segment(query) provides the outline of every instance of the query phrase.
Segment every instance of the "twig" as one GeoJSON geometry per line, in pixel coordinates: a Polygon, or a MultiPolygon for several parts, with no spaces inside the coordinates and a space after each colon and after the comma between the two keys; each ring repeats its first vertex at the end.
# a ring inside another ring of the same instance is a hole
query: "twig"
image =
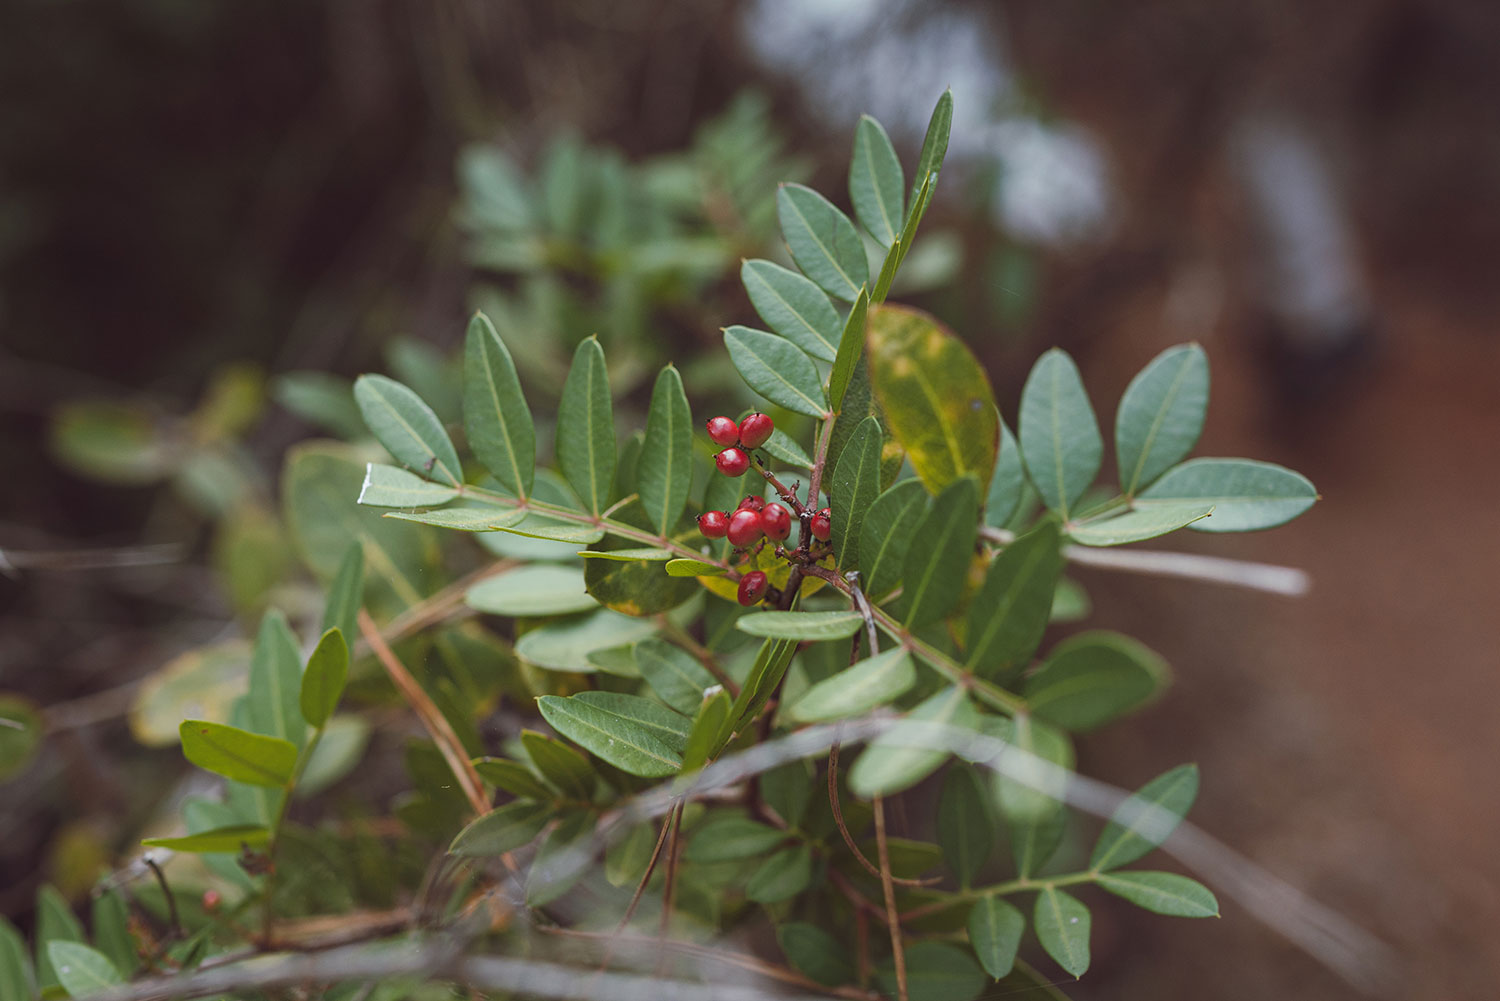
{"type": "Polygon", "coordinates": [[[184,931],[180,921],[177,905],[163,871],[155,859],[147,855],[143,859],[156,878],[164,897],[169,919],[168,942],[183,938],[184,931]]]}
{"type": "Polygon", "coordinates": [[[888,846],[886,837],[883,798],[877,795],[872,800],[883,894],[885,903],[887,923],[892,947],[899,1001],[909,1001],[904,952],[900,927],[900,920],[896,908],[893,881],[891,873],[888,846]]]}
{"type": "MultiPolygon", "coordinates": [[[[678,861],[680,826],[686,802],[685,798],[680,800],[672,818],[670,835],[668,841],[665,880],[663,891],[662,909],[658,931],[658,940],[663,943],[667,941],[674,895],[678,861]]],[[[656,974],[660,975],[665,966],[667,952],[663,949],[658,959],[656,974]]]]}
{"type": "Polygon", "coordinates": [[[835,744],[829,749],[828,768],[828,792],[831,809],[838,829],[846,845],[854,857],[867,872],[879,879],[889,878],[896,884],[912,887],[926,887],[940,882],[940,876],[924,880],[895,877],[888,872],[884,873],[866,858],[856,844],[844,821],[837,786],[838,765],[840,745],[835,744]]]}

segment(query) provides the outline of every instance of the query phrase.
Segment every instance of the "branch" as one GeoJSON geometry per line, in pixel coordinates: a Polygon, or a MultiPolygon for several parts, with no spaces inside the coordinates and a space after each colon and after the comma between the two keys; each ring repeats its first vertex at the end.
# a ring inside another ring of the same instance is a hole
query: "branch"
{"type": "Polygon", "coordinates": [[[896,908],[893,881],[891,872],[882,796],[875,796],[872,802],[880,867],[880,872],[887,922],[892,948],[899,1001],[908,1001],[908,989],[904,951],[900,926],[900,918],[896,908]]]}

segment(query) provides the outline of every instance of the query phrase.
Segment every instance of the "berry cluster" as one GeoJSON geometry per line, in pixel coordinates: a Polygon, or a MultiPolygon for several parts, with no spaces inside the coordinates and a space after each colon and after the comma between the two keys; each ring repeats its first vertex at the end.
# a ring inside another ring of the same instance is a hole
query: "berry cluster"
{"type": "Polygon", "coordinates": [[[785,507],[775,502],[768,503],[756,496],[746,496],[732,514],[724,511],[708,511],[699,516],[698,523],[701,533],[709,539],[727,538],[737,548],[746,548],[764,536],[775,541],[785,540],[791,532],[791,514],[785,507]]]}
{"type": "Polygon", "coordinates": [[[757,412],[749,415],[739,424],[725,416],[713,417],[705,423],[709,438],[718,445],[726,446],[716,457],[716,464],[719,471],[731,477],[741,477],[750,467],[750,458],[746,449],[753,449],[761,446],[770,438],[775,424],[768,415],[757,412]]]}

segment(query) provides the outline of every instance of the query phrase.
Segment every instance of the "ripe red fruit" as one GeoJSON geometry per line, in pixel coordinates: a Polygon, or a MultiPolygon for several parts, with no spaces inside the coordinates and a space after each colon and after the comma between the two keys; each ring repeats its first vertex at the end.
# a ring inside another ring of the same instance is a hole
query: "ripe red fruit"
{"type": "Polygon", "coordinates": [[[810,526],[812,535],[819,540],[826,541],[831,537],[831,511],[828,507],[817,512],[812,518],[810,526]]]}
{"type": "Polygon", "coordinates": [[[757,448],[764,444],[770,437],[774,428],[774,422],[768,415],[757,412],[746,417],[741,423],[739,429],[739,441],[745,448],[757,448]]]}
{"type": "Polygon", "coordinates": [[[729,516],[726,512],[710,510],[700,515],[697,520],[700,531],[705,537],[712,539],[724,538],[727,533],[729,522],[729,516]]]}
{"type": "Polygon", "coordinates": [[[768,503],[760,512],[761,527],[767,537],[778,541],[786,539],[790,533],[791,521],[789,512],[782,505],[775,503],[768,503]]]}
{"type": "Polygon", "coordinates": [[[738,586],[737,599],[742,606],[753,606],[762,600],[768,590],[768,581],[765,573],[760,571],[751,571],[743,576],[738,586]]]}
{"type": "Polygon", "coordinates": [[[737,510],[745,510],[758,511],[762,510],[765,504],[764,498],[759,496],[746,496],[739,504],[737,510]]]}
{"type": "Polygon", "coordinates": [[[708,435],[712,441],[721,446],[734,446],[739,442],[740,430],[737,424],[731,419],[725,416],[718,416],[710,419],[706,422],[706,428],[708,435]]]}
{"type": "Polygon", "coordinates": [[[763,533],[760,515],[757,511],[741,510],[736,512],[728,519],[727,536],[732,545],[738,548],[743,548],[755,542],[763,533]]]}
{"type": "Polygon", "coordinates": [[[222,900],[220,893],[215,890],[210,889],[203,892],[201,901],[204,909],[211,912],[215,911],[220,907],[222,900]]]}
{"type": "Polygon", "coordinates": [[[750,463],[749,458],[745,451],[737,447],[732,447],[722,450],[716,457],[716,464],[719,471],[730,477],[740,477],[748,470],[750,463]]]}

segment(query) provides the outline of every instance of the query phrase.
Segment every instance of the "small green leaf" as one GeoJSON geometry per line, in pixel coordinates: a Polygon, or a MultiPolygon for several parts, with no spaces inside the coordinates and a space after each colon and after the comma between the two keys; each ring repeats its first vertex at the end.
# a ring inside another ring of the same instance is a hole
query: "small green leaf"
{"type": "MultiPolygon", "coordinates": [[[[129,979],[140,968],[141,960],[130,926],[131,916],[123,894],[118,888],[97,893],[91,905],[91,924],[94,944],[111,962],[115,968],[124,978],[129,979]]],[[[0,975],[0,998],[5,998],[3,975],[0,975]]]]}
{"type": "Polygon", "coordinates": [[[1172,769],[1150,781],[1115,810],[1095,845],[1089,863],[1090,870],[1101,871],[1117,868],[1139,859],[1166,840],[1192,806],[1199,788],[1199,773],[1196,764],[1185,764],[1172,769]]]}
{"type": "MultiPolygon", "coordinates": [[[[963,888],[967,889],[980,869],[989,858],[997,837],[996,825],[987,801],[987,790],[974,767],[959,763],[949,769],[945,776],[938,804],[937,819],[938,838],[946,861],[963,888]]],[[[986,969],[998,978],[1005,973],[995,973],[992,964],[985,962],[986,969]]]]}
{"type": "Polygon", "coordinates": [[[1116,453],[1122,492],[1130,497],[1157,479],[1161,474],[1187,457],[1200,436],[1205,419],[1209,393],[1209,370],[1206,355],[1198,344],[1188,344],[1170,348],[1158,355],[1131,382],[1120,401],[1115,424],[1116,453]]]}
{"type": "Polygon", "coordinates": [[[349,648],[340,629],[334,628],[324,632],[310,657],[300,685],[299,704],[303,719],[314,728],[322,728],[333,714],[344,690],[349,666],[349,648]]]}
{"type": "Polygon", "coordinates": [[[482,757],[472,760],[475,770],[483,780],[501,790],[523,799],[550,800],[554,794],[546,788],[524,764],[504,758],[482,757]]]}
{"type": "Polygon", "coordinates": [[[592,800],[596,779],[594,770],[585,756],[573,748],[555,739],[531,730],[523,730],[521,736],[522,747],[540,775],[561,794],[572,799],[586,801],[592,800]]]}
{"type": "Polygon", "coordinates": [[[85,942],[86,935],[82,925],[65,898],[51,884],[44,884],[39,890],[36,897],[36,966],[37,984],[43,991],[59,983],[57,974],[48,953],[48,946],[56,941],[85,942]]]}
{"type": "Polygon", "coordinates": [[[587,559],[603,559],[618,562],[633,562],[637,561],[664,562],[671,560],[674,554],[674,550],[652,547],[638,547],[607,551],[586,550],[578,552],[577,556],[587,559]]]}
{"type": "Polygon", "coordinates": [[[26,948],[26,943],[14,926],[0,915],[0,997],[8,1001],[29,1001],[36,995],[35,972],[26,948]]]}
{"type": "Polygon", "coordinates": [[[355,399],[370,431],[397,461],[433,480],[458,486],[463,484],[462,469],[453,446],[441,422],[428,405],[411,389],[385,376],[364,374],[354,384],[355,399]]]}
{"type": "Polygon", "coordinates": [[[1098,874],[1096,881],[1100,887],[1147,910],[1160,915],[1195,918],[1219,916],[1219,905],[1213,893],[1195,880],[1175,873],[1149,871],[1128,871],[1098,874]]]}
{"type": "Polygon", "coordinates": [[[1026,484],[1025,471],[1016,439],[1004,421],[996,416],[1000,424],[1000,446],[994,473],[989,485],[985,511],[985,523],[996,528],[1006,527],[1020,503],[1026,484]]]}
{"type": "Polygon", "coordinates": [[[684,853],[684,860],[699,863],[712,863],[734,861],[759,856],[774,849],[788,841],[791,835],[785,830],[762,823],[734,813],[721,813],[712,816],[694,832],[684,853]]]}
{"type": "Polygon", "coordinates": [[[455,837],[448,849],[449,854],[464,857],[488,857],[501,855],[529,844],[541,831],[553,814],[553,807],[549,804],[526,801],[518,801],[503,806],[472,821],[455,837]]]}
{"type": "Polygon", "coordinates": [[[528,631],[516,642],[515,651],[517,655],[535,666],[549,670],[591,672],[597,669],[588,661],[588,655],[594,651],[635,642],[655,633],[659,625],[654,622],[601,608],[594,612],[567,618],[528,631]]]}
{"type": "Polygon", "coordinates": [[[272,610],[263,617],[252,654],[249,683],[249,728],[258,733],[283,739],[300,748],[305,739],[306,727],[301,712],[300,697],[303,669],[297,640],[280,611],[272,610]]]}
{"type": "Polygon", "coordinates": [[[654,387],[647,420],[645,437],[637,462],[636,482],[641,503],[652,524],[663,537],[675,526],[683,511],[692,480],[692,416],[680,376],[676,368],[669,364],[660,372],[654,387]]]}
{"type": "Polygon", "coordinates": [[[904,255],[905,246],[900,238],[889,247],[883,261],[870,297],[872,302],[878,305],[886,300],[904,255]]]}
{"type": "MultiPolygon", "coordinates": [[[[793,439],[778,428],[772,430],[771,436],[760,448],[774,458],[790,466],[802,469],[810,469],[814,461],[793,439]]],[[[707,501],[704,507],[708,507],[707,501]]]]}
{"type": "Polygon", "coordinates": [[[848,957],[848,948],[822,927],[811,923],[789,922],[777,927],[777,940],[790,965],[799,972],[824,986],[835,987],[851,983],[857,974],[848,957]]]}
{"type": "Polygon", "coordinates": [[[458,496],[458,491],[453,487],[431,482],[397,467],[369,462],[357,503],[377,507],[409,507],[432,506],[443,504],[458,496]]]}
{"type": "Polygon", "coordinates": [[[245,847],[258,848],[266,844],[270,837],[270,829],[258,824],[241,824],[221,827],[188,836],[145,839],[140,843],[148,847],[160,847],[182,852],[195,853],[240,853],[245,847]]]}
{"type": "Polygon", "coordinates": [[[1069,526],[1069,536],[1073,541],[1090,546],[1113,546],[1151,539],[1194,524],[1214,513],[1214,505],[1195,502],[1167,502],[1138,508],[1116,516],[1094,521],[1075,523],[1069,526]]]}
{"type": "Polygon", "coordinates": [[[917,170],[913,177],[912,196],[909,211],[914,212],[917,206],[919,191],[930,175],[941,170],[947,151],[951,129],[953,104],[951,88],[941,95],[932,113],[919,156],[917,170]]]}
{"type": "Polygon", "coordinates": [[[693,559],[674,559],[667,562],[665,568],[668,575],[675,577],[720,576],[724,574],[725,570],[721,565],[693,559]]]}
{"type": "Polygon", "coordinates": [[[1195,530],[1210,532],[1239,532],[1260,530],[1284,524],[1309,509],[1318,498],[1316,487],[1301,474],[1271,463],[1245,459],[1201,458],[1188,461],[1169,470],[1136,499],[1134,507],[1144,512],[1155,507],[1190,502],[1212,505],[1213,515],[1192,525],[1195,530]]]}
{"type": "Polygon", "coordinates": [[[866,512],[880,492],[880,479],[882,431],[879,421],[873,417],[866,417],[857,427],[839,457],[830,482],[829,493],[831,501],[832,549],[836,567],[841,571],[856,569],[860,531],[866,512]]]}
{"type": "Polygon", "coordinates": [[[585,691],[572,696],[569,701],[585,704],[601,711],[618,716],[634,724],[658,739],[675,753],[680,754],[691,730],[692,720],[686,715],[663,706],[653,700],[636,695],[606,691],[585,691]]]}
{"type": "Polygon", "coordinates": [[[705,691],[716,684],[713,677],[692,654],[655,637],[640,640],[633,649],[633,656],[642,676],[650,687],[671,707],[685,714],[697,714],[703,701],[705,691]]]}
{"type": "Polygon", "coordinates": [[[1014,967],[1016,955],[1026,924],[1025,916],[1013,905],[997,896],[984,896],[977,901],[970,912],[968,923],[969,940],[981,964],[994,979],[998,980],[1008,975],[1014,967]]]}
{"type": "Polygon", "coordinates": [[[84,997],[123,983],[123,978],[108,957],[94,949],[77,942],[58,941],[47,944],[48,957],[64,990],[72,997],[84,997]]]}
{"type": "Polygon", "coordinates": [[[1054,348],[1043,354],[1030,373],[1022,393],[1019,429],[1020,449],[1032,484],[1048,508],[1060,513],[1064,519],[1099,472],[1102,454],[1102,442],[1094,412],[1075,364],[1065,351],[1054,348]]]}
{"type": "Polygon", "coordinates": [[[828,396],[832,411],[841,412],[844,398],[864,348],[870,299],[865,289],[861,288],[844,323],[828,383],[828,396]]]}
{"type": "Polygon", "coordinates": [[[483,613],[515,617],[565,614],[597,608],[599,604],[585,591],[584,572],[581,567],[564,565],[532,564],[486,578],[471,586],[465,594],[464,601],[470,607],[483,613]]]}
{"type": "Polygon", "coordinates": [[[852,635],[862,627],[863,619],[858,611],[803,612],[797,611],[768,611],[748,614],[737,619],[735,625],[741,631],[756,636],[809,641],[839,639],[852,635]]]}
{"type": "Polygon", "coordinates": [[[363,603],[364,583],[364,551],[362,543],[357,540],[348,544],[331,583],[328,588],[322,623],[323,631],[337,627],[346,638],[358,635],[357,616],[363,603]]]}
{"type": "Polygon", "coordinates": [[[487,316],[478,311],[470,321],[466,337],[463,384],[464,427],[470,447],[479,460],[500,483],[523,499],[531,493],[534,479],[536,442],[533,420],[509,352],[487,316]]]}
{"type": "Polygon", "coordinates": [[[741,689],[731,708],[715,749],[716,754],[736,730],[756,717],[779,686],[798,647],[797,641],[766,639],[763,643],[741,689]]]}
{"type": "Polygon", "coordinates": [[[659,735],[633,719],[575,698],[544,696],[537,701],[543,717],[554,729],[607,762],[630,774],[651,778],[676,774],[681,768],[681,755],[661,739],[659,735]]]}
{"type": "Polygon", "coordinates": [[[1039,940],[1046,951],[1065,971],[1076,977],[1081,977],[1090,964],[1089,941],[1092,915],[1086,906],[1064,891],[1048,886],[1039,893],[1036,901],[1033,922],[1039,940]]]}
{"type": "Polygon", "coordinates": [[[837,298],[852,302],[868,281],[868,262],[863,243],[849,218],[816,191],[799,184],[783,184],[777,192],[777,207],[780,226],[788,247],[799,268],[822,289],[837,298]]]}
{"type": "Polygon", "coordinates": [[[803,275],[765,260],[745,260],[741,268],[741,280],[757,312],[773,332],[784,337],[812,356],[827,361],[834,361],[841,330],[840,318],[824,292],[803,275]]]}
{"type": "Polygon", "coordinates": [[[793,412],[822,418],[828,411],[818,373],[811,359],[799,348],[790,342],[768,333],[741,326],[732,326],[724,330],[724,339],[733,364],[747,385],[768,400],[793,412]]]}
{"type": "MultiPolygon", "coordinates": [[[[950,943],[930,940],[912,943],[905,948],[905,962],[909,1001],[974,1001],[981,996],[987,985],[985,974],[968,952],[950,943]]],[[[887,959],[876,969],[876,982],[887,998],[898,998],[898,982],[891,962],[887,959]]]]}
{"type": "Polygon", "coordinates": [[[1054,522],[1045,520],[1032,531],[1006,546],[990,565],[984,583],[970,604],[967,634],[968,650],[967,665],[983,678],[1010,680],[1027,666],[1043,636],[1064,562],[1060,535],[1054,522]]]}
{"type": "Polygon", "coordinates": [[[909,712],[906,717],[875,739],[856,761],[849,775],[850,789],[857,795],[868,798],[878,795],[892,795],[915,785],[942,765],[949,755],[946,750],[931,747],[924,730],[934,725],[971,727],[978,722],[978,715],[961,687],[953,686],[932,695],[909,712]]]}
{"type": "Polygon", "coordinates": [[[711,694],[704,697],[694,719],[683,752],[683,772],[689,772],[700,768],[719,752],[721,747],[720,736],[724,731],[730,713],[732,702],[728,693],[715,685],[711,694]]]}
{"type": "Polygon", "coordinates": [[[749,900],[764,904],[775,903],[795,896],[811,885],[813,874],[813,859],[810,847],[804,843],[777,853],[765,861],[748,879],[745,885],[745,895],[749,900]]]}
{"type": "Polygon", "coordinates": [[[908,210],[907,216],[900,240],[898,241],[899,255],[895,264],[890,270],[892,278],[914,243],[916,234],[934,193],[937,178],[937,174],[930,174],[916,191],[908,210]]]}
{"type": "Polygon", "coordinates": [[[978,485],[969,475],[948,484],[912,533],[903,565],[903,591],[898,607],[907,628],[916,628],[941,619],[954,607],[960,597],[972,555],[977,532],[978,485]]]}
{"type": "Polygon", "coordinates": [[[596,515],[607,505],[617,462],[613,409],[604,352],[595,336],[581,342],[575,352],[558,407],[555,449],[558,467],[578,495],[587,511],[596,515]]]}
{"type": "Polygon", "coordinates": [[[904,223],[904,180],[901,165],[890,140],[882,126],[873,117],[862,115],[856,130],[849,176],[849,188],[852,202],[859,221],[882,246],[889,247],[897,240],[904,223]]]}
{"type": "Polygon", "coordinates": [[[1166,686],[1169,671],[1161,658],[1141,643],[1120,634],[1098,631],[1076,635],[1055,648],[1041,667],[1027,679],[1023,693],[1035,716],[1075,733],[1090,730],[1131,711],[1148,702],[1166,686]]]}
{"type": "MultiPolygon", "coordinates": [[[[514,526],[520,529],[523,520],[528,520],[527,512],[519,508],[476,503],[422,512],[390,511],[384,517],[460,531],[477,532],[499,531],[514,526]]],[[[574,538],[566,541],[581,541],[574,538]]],[[[548,524],[562,524],[555,521],[548,524]]],[[[570,529],[576,526],[563,526],[570,529]]],[[[602,538],[602,531],[597,534],[602,538]]]]}
{"type": "Polygon", "coordinates": [[[897,647],[864,659],[832,677],[812,686],[790,709],[791,718],[802,723],[818,722],[860,714],[895,699],[909,690],[916,681],[915,669],[907,650],[897,647]]]}
{"type": "MultiPolygon", "coordinates": [[[[591,525],[551,518],[538,514],[523,515],[520,520],[506,519],[504,524],[498,522],[490,526],[497,531],[525,537],[573,544],[590,545],[601,540],[606,534],[604,528],[591,525]]],[[[390,517],[407,517],[405,514],[394,514],[390,517]]],[[[444,512],[431,512],[437,514],[444,512]]]]}
{"type": "Polygon", "coordinates": [[[900,584],[905,558],[915,529],[924,517],[931,500],[920,480],[911,478],[896,483],[879,495],[866,513],[860,534],[860,562],[863,589],[874,600],[878,600],[900,584]]]}
{"type": "Polygon", "coordinates": [[[193,764],[229,779],[251,785],[273,787],[284,786],[290,781],[297,758],[297,746],[288,740],[266,736],[222,724],[198,720],[184,720],[179,728],[184,756],[193,764]]]}

